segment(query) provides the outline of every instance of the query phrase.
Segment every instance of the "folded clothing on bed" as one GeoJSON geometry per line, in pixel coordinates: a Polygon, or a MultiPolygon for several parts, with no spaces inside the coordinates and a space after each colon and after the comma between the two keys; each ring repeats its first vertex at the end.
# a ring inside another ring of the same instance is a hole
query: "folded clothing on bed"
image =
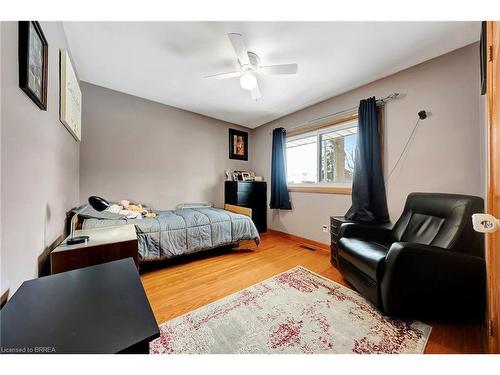
{"type": "Polygon", "coordinates": [[[249,217],[216,208],[187,208],[178,210],[158,211],[156,218],[130,219],[122,217],[118,219],[86,219],[83,224],[83,229],[128,224],[135,224],[139,243],[139,254],[141,261],[155,260],[174,257],[185,254],[193,253],[235,243],[244,240],[254,240],[258,245],[260,238],[255,225],[249,217]]]}
{"type": "Polygon", "coordinates": [[[117,204],[111,204],[106,210],[106,211],[122,215],[129,219],[142,219],[142,213],[140,212],[123,209],[123,207],[117,204]]]}

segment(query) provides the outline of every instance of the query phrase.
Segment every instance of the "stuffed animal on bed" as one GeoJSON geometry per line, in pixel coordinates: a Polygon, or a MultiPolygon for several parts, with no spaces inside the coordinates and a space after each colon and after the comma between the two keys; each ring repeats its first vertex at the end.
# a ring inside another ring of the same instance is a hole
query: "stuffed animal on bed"
{"type": "Polygon", "coordinates": [[[156,213],[152,212],[145,208],[140,204],[136,205],[134,204],[130,204],[130,202],[126,200],[120,200],[119,205],[123,207],[124,210],[137,213],[142,215],[143,216],[148,218],[152,218],[156,217],[156,213]]]}

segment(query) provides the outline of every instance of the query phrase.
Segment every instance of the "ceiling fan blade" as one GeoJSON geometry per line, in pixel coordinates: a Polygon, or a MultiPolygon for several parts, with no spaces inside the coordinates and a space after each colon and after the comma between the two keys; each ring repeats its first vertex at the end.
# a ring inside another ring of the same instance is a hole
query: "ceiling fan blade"
{"type": "Polygon", "coordinates": [[[260,90],[258,85],[256,85],[254,89],[251,90],[251,95],[252,99],[256,101],[262,97],[260,90]]]}
{"type": "Polygon", "coordinates": [[[227,73],[221,73],[213,75],[206,76],[203,78],[210,78],[220,80],[236,77],[239,77],[241,74],[241,72],[229,72],[227,73]]]}
{"type": "Polygon", "coordinates": [[[243,37],[241,34],[237,33],[229,33],[228,36],[235,52],[241,65],[249,65],[250,63],[248,55],[248,51],[244,42],[243,37]]]}
{"type": "Polygon", "coordinates": [[[259,70],[259,71],[265,74],[296,74],[298,70],[298,65],[296,64],[283,64],[279,65],[261,66],[259,70]]]}

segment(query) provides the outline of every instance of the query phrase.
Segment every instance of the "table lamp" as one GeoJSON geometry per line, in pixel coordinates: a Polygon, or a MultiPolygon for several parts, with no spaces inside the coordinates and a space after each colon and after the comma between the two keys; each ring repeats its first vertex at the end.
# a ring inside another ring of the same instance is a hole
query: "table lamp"
{"type": "Polygon", "coordinates": [[[88,198],[88,204],[84,206],[75,213],[72,218],[70,223],[71,227],[70,234],[70,238],[66,242],[67,245],[71,245],[83,243],[89,241],[89,236],[74,236],[74,221],[78,214],[90,206],[96,210],[100,212],[104,210],[109,207],[109,203],[104,199],[100,197],[96,196],[92,196],[88,198]]]}

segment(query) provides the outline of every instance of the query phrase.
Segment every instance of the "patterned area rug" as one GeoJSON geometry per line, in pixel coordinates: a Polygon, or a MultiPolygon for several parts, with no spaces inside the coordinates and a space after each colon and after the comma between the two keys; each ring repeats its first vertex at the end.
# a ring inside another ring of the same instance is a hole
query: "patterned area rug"
{"type": "Polygon", "coordinates": [[[220,300],[160,325],[161,336],[150,344],[150,352],[155,354],[220,353],[423,353],[432,327],[417,321],[398,320],[383,316],[373,306],[357,293],[341,285],[314,273],[302,267],[296,267],[220,300]]]}

